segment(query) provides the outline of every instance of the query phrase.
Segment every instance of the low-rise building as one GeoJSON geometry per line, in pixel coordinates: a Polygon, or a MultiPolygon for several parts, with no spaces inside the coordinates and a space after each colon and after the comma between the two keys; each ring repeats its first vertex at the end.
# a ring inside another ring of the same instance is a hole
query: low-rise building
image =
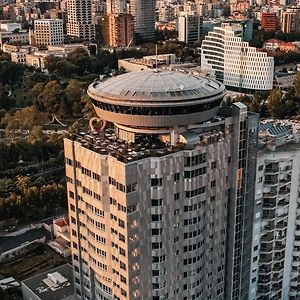
{"type": "Polygon", "coordinates": [[[273,86],[278,88],[281,89],[286,89],[293,86],[295,82],[296,76],[296,72],[289,72],[285,73],[281,72],[277,72],[279,73],[275,73],[274,78],[274,82],[273,86]]]}
{"type": "Polygon", "coordinates": [[[27,251],[28,247],[32,244],[37,242],[41,243],[45,243],[48,236],[49,235],[47,231],[43,228],[35,228],[37,229],[32,229],[25,232],[19,235],[15,236],[8,236],[0,237],[0,262],[4,261],[2,260],[7,260],[19,254],[27,251]]]}
{"type": "Polygon", "coordinates": [[[119,59],[118,62],[118,67],[120,68],[124,68],[127,72],[136,71],[142,71],[144,70],[157,68],[166,67],[172,64],[175,64],[179,62],[179,59],[177,59],[175,54],[161,54],[156,56],[157,55],[145,56],[140,59],[131,58],[125,59],[119,59]]]}
{"type": "Polygon", "coordinates": [[[74,292],[75,292],[74,288],[73,271],[72,266],[68,264],[64,264],[51,270],[37,275],[23,281],[22,282],[22,289],[23,299],[26,300],[71,300],[75,299],[74,292]]]}

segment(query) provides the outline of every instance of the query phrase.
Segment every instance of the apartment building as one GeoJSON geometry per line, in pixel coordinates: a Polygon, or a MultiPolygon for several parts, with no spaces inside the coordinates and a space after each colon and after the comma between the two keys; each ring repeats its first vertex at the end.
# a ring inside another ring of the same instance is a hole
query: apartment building
{"type": "Polygon", "coordinates": [[[227,25],[223,23],[221,27],[215,27],[213,31],[209,32],[202,43],[201,50],[201,67],[203,71],[208,72],[225,85],[228,89],[252,93],[259,90],[264,91],[271,90],[273,86],[274,66],[274,58],[269,56],[266,52],[249,46],[248,42],[243,41],[243,32],[242,27],[238,24],[227,25]]]}
{"type": "Polygon", "coordinates": [[[67,34],[72,37],[82,40],[95,40],[95,27],[92,21],[92,0],[80,0],[82,1],[74,0],[67,0],[67,14],[68,18],[67,27],[67,34]]]}
{"type": "Polygon", "coordinates": [[[178,18],[178,37],[179,41],[185,42],[189,45],[193,45],[196,43],[198,43],[203,36],[203,17],[197,14],[190,12],[191,13],[183,12],[182,12],[178,18]]]}
{"type": "Polygon", "coordinates": [[[280,122],[268,121],[260,123],[259,140],[262,147],[258,153],[255,190],[255,207],[253,216],[252,263],[250,276],[252,281],[249,290],[250,299],[266,300],[271,299],[299,299],[300,293],[299,287],[300,230],[300,216],[299,212],[300,202],[300,171],[299,130],[299,124],[295,124],[297,128],[292,128],[291,122],[280,122]]]}
{"type": "Polygon", "coordinates": [[[176,300],[205,299],[246,299],[249,288],[250,257],[251,253],[246,246],[252,243],[252,226],[253,194],[256,148],[258,117],[254,114],[248,113],[245,105],[237,103],[230,108],[218,109],[225,92],[224,86],[213,79],[189,75],[181,72],[148,70],[141,72],[132,72],[91,84],[88,93],[99,118],[91,121],[91,132],[71,136],[64,141],[70,222],[72,255],[77,299],[172,299],[176,300]]]}
{"type": "Polygon", "coordinates": [[[34,23],[34,33],[32,33],[31,38],[30,44],[37,45],[46,45],[44,46],[53,45],[58,45],[63,44],[64,40],[63,27],[63,21],[59,19],[41,19],[39,20],[35,20],[34,23]]]}
{"type": "Polygon", "coordinates": [[[134,24],[133,17],[129,14],[109,14],[104,17],[103,35],[104,39],[104,44],[111,47],[126,47],[131,44],[134,38],[134,24]]]}

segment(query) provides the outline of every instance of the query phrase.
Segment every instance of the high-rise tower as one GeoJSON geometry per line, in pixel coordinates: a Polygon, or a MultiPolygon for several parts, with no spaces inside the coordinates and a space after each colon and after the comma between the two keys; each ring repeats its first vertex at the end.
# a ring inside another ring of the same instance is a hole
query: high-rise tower
{"type": "Polygon", "coordinates": [[[130,0],[130,14],[134,16],[136,40],[139,42],[144,41],[151,41],[154,39],[155,27],[155,18],[156,0],[130,0]]]}
{"type": "Polygon", "coordinates": [[[92,4],[91,0],[67,0],[67,13],[68,17],[67,30],[68,35],[79,39],[86,40],[93,40],[95,37],[95,28],[92,22],[92,4]]]}
{"type": "Polygon", "coordinates": [[[72,253],[77,299],[176,299],[180,300],[199,299],[225,299],[225,275],[229,276],[227,293],[229,300],[234,292],[238,300],[241,294],[246,298],[249,287],[249,276],[243,277],[243,272],[248,273],[251,251],[246,251],[246,244],[251,244],[252,223],[245,223],[253,219],[252,195],[247,182],[252,183],[255,155],[257,116],[248,113],[245,105],[235,104],[230,108],[219,108],[220,103],[225,93],[223,85],[214,80],[171,71],[145,71],[129,73],[91,84],[88,91],[97,114],[102,120],[101,126],[93,125],[97,130],[72,136],[65,140],[66,169],[70,220],[72,253]]]}

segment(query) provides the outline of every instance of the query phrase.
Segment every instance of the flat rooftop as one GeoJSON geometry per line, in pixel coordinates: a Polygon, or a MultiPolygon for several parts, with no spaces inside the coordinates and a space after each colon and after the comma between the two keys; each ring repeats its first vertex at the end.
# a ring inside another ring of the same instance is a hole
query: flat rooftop
{"type": "Polygon", "coordinates": [[[109,155],[124,163],[128,163],[148,157],[159,157],[184,150],[188,150],[190,145],[189,141],[195,143],[200,142],[203,135],[212,136],[218,135],[219,133],[217,129],[222,124],[224,124],[224,120],[217,116],[216,118],[202,124],[198,124],[198,128],[188,130],[181,135],[186,141],[186,143],[179,143],[174,146],[167,142],[160,140],[156,134],[141,134],[137,137],[135,142],[131,143],[124,140],[119,139],[115,133],[113,128],[107,128],[100,132],[92,131],[94,132],[81,132],[78,134],[73,134],[69,136],[70,140],[78,142],[84,147],[102,155],[109,155]],[[193,136],[192,141],[188,136],[193,136]]]}
{"type": "Polygon", "coordinates": [[[74,291],[73,270],[71,264],[65,264],[60,266],[43,273],[37,275],[26,280],[22,281],[22,285],[28,288],[42,300],[46,300],[75,299],[74,291]],[[57,279],[57,283],[50,280],[49,274],[52,274],[51,278],[57,279]]]}
{"type": "Polygon", "coordinates": [[[47,239],[49,235],[49,233],[46,229],[42,228],[38,228],[36,229],[32,229],[22,234],[15,236],[8,236],[0,237],[0,254],[1,254],[19,247],[24,244],[35,241],[35,240],[40,239],[44,237],[47,239]]]}
{"type": "Polygon", "coordinates": [[[74,134],[69,137],[71,140],[79,142],[82,146],[93,151],[103,155],[108,155],[112,156],[116,158],[120,161],[126,163],[142,159],[148,157],[155,157],[162,156],[176,152],[184,149],[184,144],[179,145],[175,147],[163,142],[155,136],[151,135],[142,135],[136,139],[136,143],[130,143],[124,140],[119,139],[115,133],[113,128],[108,128],[101,132],[80,132],[78,136],[74,134]]]}

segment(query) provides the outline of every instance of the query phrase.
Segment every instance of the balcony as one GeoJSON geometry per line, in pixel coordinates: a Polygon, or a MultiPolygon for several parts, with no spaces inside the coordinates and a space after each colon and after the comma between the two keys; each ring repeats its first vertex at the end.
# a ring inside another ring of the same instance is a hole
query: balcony
{"type": "Polygon", "coordinates": [[[283,188],[279,189],[279,190],[278,194],[281,196],[285,196],[289,194],[290,193],[290,189],[288,188],[283,188]]]}
{"type": "Polygon", "coordinates": [[[278,180],[267,180],[263,183],[267,186],[273,186],[278,184],[278,180]]]}
{"type": "Polygon", "coordinates": [[[277,283],[282,281],[283,280],[283,276],[281,275],[276,275],[278,276],[273,276],[272,281],[272,282],[276,282],[277,283]]]}
{"type": "Polygon", "coordinates": [[[280,200],[277,205],[283,207],[285,207],[289,205],[289,202],[285,200],[280,200]]]}
{"type": "Polygon", "coordinates": [[[278,165],[277,167],[267,168],[265,170],[265,174],[278,174],[279,172],[279,170],[278,165]]]}
{"type": "Polygon", "coordinates": [[[258,285],[258,290],[256,291],[260,294],[265,294],[263,295],[270,293],[270,287],[269,287],[265,285],[258,285]]]}
{"type": "Polygon", "coordinates": [[[300,220],[298,219],[296,219],[295,222],[296,225],[300,225],[300,220]]]}
{"type": "Polygon", "coordinates": [[[290,282],[290,286],[293,287],[298,287],[299,283],[298,280],[293,281],[295,280],[291,280],[290,282]]]}
{"type": "Polygon", "coordinates": [[[279,271],[283,271],[284,266],[282,265],[274,265],[273,270],[277,272],[279,271]]]}
{"type": "Polygon", "coordinates": [[[266,233],[274,231],[275,227],[274,229],[274,223],[272,223],[272,225],[269,224],[265,226],[262,228],[262,232],[263,234],[266,233]]]}
{"type": "Polygon", "coordinates": [[[266,201],[265,199],[263,202],[263,210],[275,209],[276,208],[276,204],[275,199],[273,199],[275,200],[270,202],[269,200],[266,201]]]}
{"type": "Polygon", "coordinates": [[[281,251],[285,250],[285,245],[284,244],[276,243],[275,242],[274,251],[281,251]]]}
{"type": "Polygon", "coordinates": [[[272,198],[276,197],[277,193],[278,192],[273,192],[275,191],[271,192],[273,191],[269,192],[264,192],[263,195],[264,198],[272,198]]]}
{"type": "Polygon", "coordinates": [[[271,273],[272,271],[271,267],[259,267],[259,274],[265,274],[266,275],[271,273]]]}
{"type": "Polygon", "coordinates": [[[272,244],[270,245],[269,243],[268,245],[263,247],[261,245],[260,252],[263,253],[272,253],[273,252],[273,248],[272,244]]]}
{"type": "Polygon", "coordinates": [[[272,233],[266,233],[268,234],[264,234],[261,238],[261,242],[271,241],[274,240],[274,234],[272,233]]]}
{"type": "Polygon", "coordinates": [[[280,255],[275,255],[273,259],[273,260],[277,262],[280,261],[284,260],[285,256],[284,254],[280,255]]]}
{"type": "Polygon", "coordinates": [[[300,230],[298,229],[295,230],[295,235],[300,236],[300,230]]]}
{"type": "Polygon", "coordinates": [[[269,220],[274,220],[275,218],[275,213],[269,213],[271,212],[265,213],[264,211],[262,218],[262,219],[269,220]]]}
{"type": "Polygon", "coordinates": [[[299,267],[300,265],[300,261],[292,261],[292,267],[299,267]]]}
{"type": "Polygon", "coordinates": [[[272,258],[272,254],[270,252],[269,256],[268,254],[261,254],[259,260],[259,265],[262,266],[266,267],[267,265],[271,264],[273,260],[272,258]]]}
{"type": "Polygon", "coordinates": [[[279,180],[280,187],[281,186],[283,186],[290,183],[291,181],[291,176],[288,176],[287,178],[279,180]]]}
{"type": "Polygon", "coordinates": [[[294,249],[293,253],[292,251],[294,257],[295,255],[296,257],[300,256],[300,250],[296,249],[294,249]]]}

